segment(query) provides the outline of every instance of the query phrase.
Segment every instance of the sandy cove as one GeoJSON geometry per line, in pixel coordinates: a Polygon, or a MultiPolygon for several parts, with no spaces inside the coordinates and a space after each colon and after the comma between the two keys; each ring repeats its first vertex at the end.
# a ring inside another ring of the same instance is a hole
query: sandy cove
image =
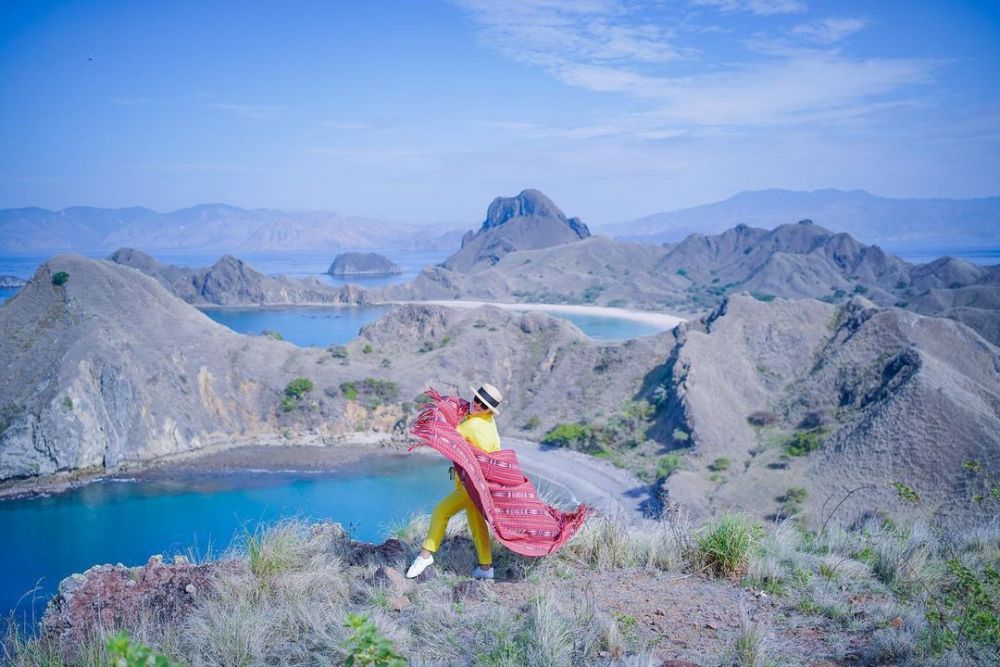
{"type": "Polygon", "coordinates": [[[506,310],[518,311],[545,312],[586,315],[615,318],[654,325],[669,330],[688,319],[677,315],[652,311],[634,310],[602,306],[564,304],[515,303],[456,300],[399,301],[390,303],[409,304],[425,304],[459,308],[475,308],[485,306],[491,306],[506,310]]]}

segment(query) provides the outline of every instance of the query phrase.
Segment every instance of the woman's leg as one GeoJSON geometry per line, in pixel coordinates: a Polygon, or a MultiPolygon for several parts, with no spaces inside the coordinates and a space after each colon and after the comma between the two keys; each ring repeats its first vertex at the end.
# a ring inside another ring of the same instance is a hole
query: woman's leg
{"type": "Polygon", "coordinates": [[[489,569],[492,565],[492,554],[490,537],[488,527],[483,517],[472,501],[466,496],[467,505],[466,508],[466,515],[476,550],[480,566],[484,569],[489,569]]]}
{"type": "Polygon", "coordinates": [[[432,553],[437,551],[443,538],[448,522],[453,515],[466,508],[470,501],[463,488],[457,488],[438,503],[432,512],[430,526],[427,537],[422,546],[424,551],[432,553]]]}

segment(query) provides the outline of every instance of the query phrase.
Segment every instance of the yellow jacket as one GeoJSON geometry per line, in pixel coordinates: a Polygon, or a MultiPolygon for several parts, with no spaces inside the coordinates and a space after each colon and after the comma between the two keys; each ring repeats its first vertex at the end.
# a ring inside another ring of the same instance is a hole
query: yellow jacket
{"type": "Polygon", "coordinates": [[[492,453],[501,449],[500,438],[491,412],[486,411],[467,415],[456,428],[457,432],[474,446],[488,453],[492,453]]]}

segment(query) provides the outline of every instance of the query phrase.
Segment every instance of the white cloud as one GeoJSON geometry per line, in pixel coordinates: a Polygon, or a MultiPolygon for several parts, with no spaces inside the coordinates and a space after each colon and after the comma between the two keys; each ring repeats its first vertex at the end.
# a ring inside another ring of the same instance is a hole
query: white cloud
{"type": "MultiPolygon", "coordinates": [[[[644,101],[659,118],[662,125],[636,128],[626,122],[618,133],[635,136],[673,136],[679,126],[766,125],[855,116],[911,85],[928,81],[938,62],[914,58],[853,58],[830,46],[867,24],[862,18],[833,18],[802,24],[792,30],[798,44],[759,37],[744,44],[754,50],[744,62],[713,60],[713,54],[701,53],[695,61],[696,51],[673,43],[668,24],[672,19],[657,14],[658,25],[652,25],[651,14],[635,15],[634,7],[607,0],[592,0],[582,3],[542,0],[491,2],[487,0],[458,0],[490,38],[487,43],[509,57],[539,65],[565,84],[592,91],[617,94],[644,101]],[[802,39],[815,45],[803,48],[802,39]],[[684,75],[675,72],[683,63],[684,75]]],[[[728,11],[740,10],[763,14],[805,11],[805,3],[789,0],[695,0],[728,11]]],[[[593,123],[603,137],[610,127],[621,125],[620,118],[593,123]]]]}
{"type": "Polygon", "coordinates": [[[556,0],[454,0],[456,4],[470,12],[483,30],[485,42],[515,60],[549,66],[557,66],[567,58],[596,63],[623,61],[639,63],[664,63],[684,55],[670,44],[670,34],[659,25],[646,21],[628,21],[629,11],[625,4],[612,0],[584,0],[580,2],[556,0]]]}
{"type": "Polygon", "coordinates": [[[792,33],[812,41],[824,44],[832,44],[840,41],[846,37],[866,27],[867,21],[857,18],[842,18],[832,17],[818,21],[797,25],[792,29],[792,33]]]}
{"type": "Polygon", "coordinates": [[[801,13],[808,10],[806,3],[799,0],[691,0],[692,4],[703,6],[714,6],[725,12],[747,12],[762,16],[801,13]]]}
{"type": "Polygon", "coordinates": [[[210,108],[225,111],[244,118],[259,120],[271,118],[288,110],[287,106],[281,105],[267,105],[245,104],[214,102],[207,105],[210,108]]]}

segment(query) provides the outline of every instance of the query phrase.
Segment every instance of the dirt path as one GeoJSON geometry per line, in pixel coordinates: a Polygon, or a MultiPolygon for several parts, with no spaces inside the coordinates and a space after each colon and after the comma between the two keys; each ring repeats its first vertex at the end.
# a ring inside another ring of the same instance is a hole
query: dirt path
{"type": "Polygon", "coordinates": [[[639,517],[651,500],[648,486],[632,473],[614,466],[607,462],[575,451],[544,446],[534,442],[512,438],[504,438],[504,447],[515,449],[522,466],[529,476],[539,478],[564,491],[555,498],[558,502],[586,503],[602,511],[621,512],[639,517]]]}

